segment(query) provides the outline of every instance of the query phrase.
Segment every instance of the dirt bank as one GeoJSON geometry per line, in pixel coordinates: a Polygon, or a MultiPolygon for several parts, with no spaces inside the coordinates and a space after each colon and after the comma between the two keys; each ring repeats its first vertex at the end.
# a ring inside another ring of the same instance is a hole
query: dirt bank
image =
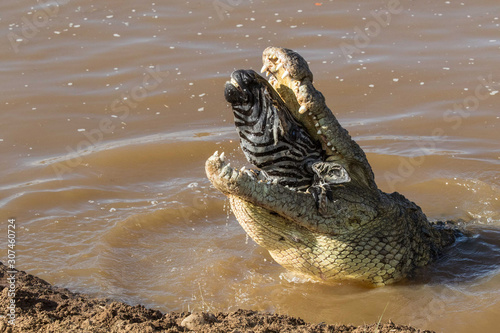
{"type": "Polygon", "coordinates": [[[2,290],[0,296],[0,332],[129,332],[133,333],[154,332],[187,332],[190,328],[198,332],[358,332],[430,332],[391,323],[365,325],[361,326],[341,325],[309,324],[300,319],[282,315],[243,310],[227,313],[202,314],[178,313],[173,312],[164,314],[159,311],[148,309],[140,305],[133,306],[105,299],[94,298],[51,285],[38,277],[19,271],[15,275],[15,326],[9,323],[10,306],[12,298],[8,295],[12,290],[9,279],[12,275],[7,267],[0,262],[0,286],[2,290]]]}

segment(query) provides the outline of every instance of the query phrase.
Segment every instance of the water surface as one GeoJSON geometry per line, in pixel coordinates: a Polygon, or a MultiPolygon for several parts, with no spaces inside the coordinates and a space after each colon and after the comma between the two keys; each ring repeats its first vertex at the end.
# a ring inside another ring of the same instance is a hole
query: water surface
{"type": "Polygon", "coordinates": [[[500,134],[500,13],[497,1],[328,1],[320,2],[290,1],[195,1],[179,2],[63,1],[41,2],[4,0],[0,6],[1,58],[0,106],[0,177],[1,233],[6,236],[7,218],[17,218],[17,266],[62,287],[168,311],[195,310],[228,311],[241,308],[280,312],[316,322],[361,324],[386,319],[443,332],[494,332],[500,311],[500,134]],[[400,192],[419,204],[432,220],[445,219],[462,220],[474,237],[461,240],[437,263],[420,272],[414,281],[371,290],[348,283],[321,284],[304,281],[290,274],[274,262],[266,251],[248,239],[228,208],[227,199],[210,186],[204,172],[204,162],[215,150],[224,151],[235,164],[245,164],[234,128],[232,114],[222,95],[224,83],[234,69],[261,69],[261,52],[269,45],[292,48],[309,60],[317,88],[323,92],[332,111],[366,152],[381,189],[400,192]]]}

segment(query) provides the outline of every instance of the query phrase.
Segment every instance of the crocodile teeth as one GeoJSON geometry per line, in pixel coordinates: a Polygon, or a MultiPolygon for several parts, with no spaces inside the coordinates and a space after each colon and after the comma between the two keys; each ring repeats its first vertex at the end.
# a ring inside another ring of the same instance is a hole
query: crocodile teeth
{"type": "Polygon", "coordinates": [[[226,178],[226,177],[231,175],[232,171],[232,167],[231,169],[230,164],[228,164],[224,166],[220,172],[219,176],[222,178],[222,177],[226,178]]]}
{"type": "Polygon", "coordinates": [[[247,175],[251,177],[253,180],[257,180],[258,175],[257,175],[255,170],[246,170],[247,175]]]}
{"type": "Polygon", "coordinates": [[[305,113],[306,109],[307,108],[303,105],[301,106],[300,107],[298,111],[301,115],[302,114],[305,113]]]}
{"type": "Polygon", "coordinates": [[[238,170],[232,170],[232,174],[230,175],[230,179],[231,181],[235,181],[238,178],[239,174],[238,170]]]}
{"type": "Polygon", "coordinates": [[[223,151],[220,156],[221,157],[219,157],[222,162],[225,162],[225,155],[223,151]]]}
{"type": "Polygon", "coordinates": [[[288,77],[290,73],[287,71],[285,71],[282,76],[281,78],[283,79],[287,77],[287,75],[288,77]]]}
{"type": "Polygon", "coordinates": [[[283,63],[280,62],[275,68],[275,71],[277,71],[283,67],[283,63]]]}
{"type": "Polygon", "coordinates": [[[319,123],[315,123],[315,127],[319,127],[321,125],[319,123]]]}
{"type": "Polygon", "coordinates": [[[319,130],[318,129],[317,134],[322,134],[321,130],[319,130]]]}
{"type": "Polygon", "coordinates": [[[327,146],[330,147],[332,146],[331,142],[327,142],[327,146]]]}
{"type": "Polygon", "coordinates": [[[263,73],[267,71],[267,65],[265,64],[264,63],[263,67],[262,67],[260,72],[263,73]]]}
{"type": "Polygon", "coordinates": [[[276,179],[268,179],[266,183],[268,185],[274,185],[278,184],[278,180],[276,179]]]}

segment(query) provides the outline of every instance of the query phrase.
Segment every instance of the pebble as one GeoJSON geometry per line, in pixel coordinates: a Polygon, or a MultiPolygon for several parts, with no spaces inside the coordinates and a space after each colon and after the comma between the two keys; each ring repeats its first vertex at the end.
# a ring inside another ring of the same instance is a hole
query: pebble
{"type": "Polygon", "coordinates": [[[181,326],[193,331],[199,330],[203,328],[203,325],[215,322],[216,320],[214,315],[209,313],[192,313],[187,317],[183,319],[180,325],[181,326]]]}

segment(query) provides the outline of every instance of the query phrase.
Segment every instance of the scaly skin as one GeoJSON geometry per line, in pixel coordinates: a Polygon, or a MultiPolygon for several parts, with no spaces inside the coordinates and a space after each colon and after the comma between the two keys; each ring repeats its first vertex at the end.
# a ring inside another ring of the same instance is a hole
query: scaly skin
{"type": "Polygon", "coordinates": [[[212,184],[229,198],[232,209],[242,227],[257,243],[267,249],[278,263],[288,269],[322,280],[354,280],[377,286],[393,283],[409,276],[414,269],[428,264],[442,252],[443,248],[454,241],[456,232],[444,224],[430,224],[419,206],[397,193],[388,194],[377,189],[372,171],[363,151],[340,125],[326,105],[322,94],[312,86],[312,74],[303,58],[291,50],[276,48],[267,48],[264,52],[264,69],[272,73],[271,83],[279,93],[292,113],[306,128],[311,136],[321,142],[328,160],[341,164],[351,176],[351,182],[331,187],[334,201],[328,200],[320,213],[316,208],[314,199],[311,194],[264,181],[251,172],[234,169],[227,164],[223,154],[216,153],[206,161],[206,173],[212,184]]]}

